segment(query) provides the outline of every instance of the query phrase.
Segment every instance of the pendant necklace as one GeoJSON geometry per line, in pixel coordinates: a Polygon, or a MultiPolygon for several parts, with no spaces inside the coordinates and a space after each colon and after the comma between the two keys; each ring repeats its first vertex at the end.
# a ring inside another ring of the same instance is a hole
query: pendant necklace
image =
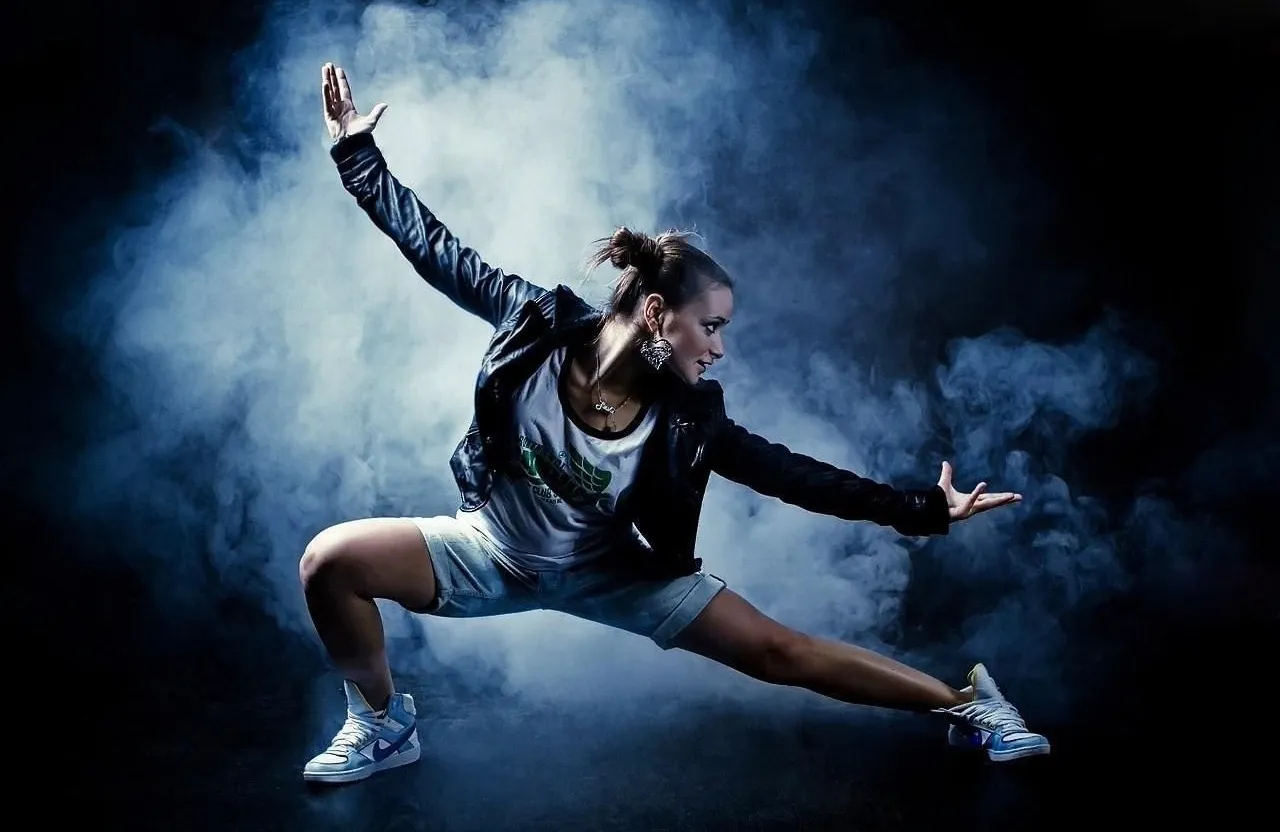
{"type": "Polygon", "coordinates": [[[597,371],[594,383],[594,399],[593,410],[606,414],[606,428],[611,432],[616,431],[613,421],[613,416],[617,410],[625,406],[631,397],[629,393],[617,406],[611,406],[604,400],[600,386],[600,356],[597,349],[596,353],[597,365],[597,371]]]}

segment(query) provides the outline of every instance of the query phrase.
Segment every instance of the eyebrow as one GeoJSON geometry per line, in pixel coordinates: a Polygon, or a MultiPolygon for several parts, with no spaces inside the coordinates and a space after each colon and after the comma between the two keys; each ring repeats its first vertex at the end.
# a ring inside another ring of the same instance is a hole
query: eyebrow
{"type": "Polygon", "coordinates": [[[711,316],[704,319],[704,323],[714,323],[727,324],[729,320],[721,316],[711,316]]]}

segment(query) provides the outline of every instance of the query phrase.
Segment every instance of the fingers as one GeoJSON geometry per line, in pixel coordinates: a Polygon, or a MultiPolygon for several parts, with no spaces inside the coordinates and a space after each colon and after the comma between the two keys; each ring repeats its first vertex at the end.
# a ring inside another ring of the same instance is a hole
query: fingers
{"type": "Polygon", "coordinates": [[[339,86],[335,67],[333,63],[327,62],[322,67],[322,82],[326,111],[327,115],[336,119],[341,113],[339,86]]]}
{"type": "Polygon", "coordinates": [[[999,507],[1016,503],[1021,501],[1022,495],[1014,493],[998,493],[996,494],[985,494],[981,495],[974,505],[972,513],[977,514],[999,507]]]}
{"type": "Polygon", "coordinates": [[[345,72],[341,67],[335,69],[336,74],[337,86],[339,93],[339,100],[345,102],[349,102],[353,103],[351,92],[345,72]]]}
{"type": "Polygon", "coordinates": [[[943,461],[938,485],[948,493],[948,500],[951,504],[950,514],[954,520],[964,519],[991,509],[1022,501],[1022,495],[1012,492],[986,493],[988,482],[981,482],[968,494],[955,493],[952,482],[953,468],[949,462],[943,461]]]}
{"type": "Polygon", "coordinates": [[[962,501],[950,511],[954,520],[962,520],[995,508],[1016,503],[1022,501],[1022,494],[1012,492],[986,493],[987,482],[981,482],[971,493],[963,495],[962,501]]]}
{"type": "Polygon", "coordinates": [[[974,513],[974,508],[985,490],[987,484],[983,482],[977,485],[974,490],[967,497],[962,509],[962,516],[969,516],[974,513]]]}
{"type": "Polygon", "coordinates": [[[322,85],[325,95],[326,106],[337,112],[343,102],[353,103],[349,84],[345,72],[341,67],[337,67],[331,62],[326,62],[322,67],[322,85]]]}
{"type": "Polygon", "coordinates": [[[376,125],[388,106],[386,103],[380,102],[373,107],[368,116],[372,126],[377,126],[376,125]]]}

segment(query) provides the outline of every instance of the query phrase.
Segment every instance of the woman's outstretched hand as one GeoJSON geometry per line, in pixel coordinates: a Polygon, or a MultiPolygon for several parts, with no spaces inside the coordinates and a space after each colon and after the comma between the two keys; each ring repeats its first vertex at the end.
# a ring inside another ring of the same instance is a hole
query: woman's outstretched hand
{"type": "Polygon", "coordinates": [[[948,504],[951,521],[955,523],[991,509],[1015,503],[1021,500],[1021,494],[1007,492],[1003,493],[986,493],[987,482],[980,482],[973,491],[966,493],[957,491],[952,484],[953,469],[949,462],[943,462],[938,486],[944,491],[948,504]]]}
{"type": "Polygon", "coordinates": [[[331,139],[336,140],[349,136],[372,131],[388,105],[380,102],[366,115],[360,115],[355,106],[344,70],[331,63],[325,63],[322,68],[322,88],[325,123],[331,139]]]}

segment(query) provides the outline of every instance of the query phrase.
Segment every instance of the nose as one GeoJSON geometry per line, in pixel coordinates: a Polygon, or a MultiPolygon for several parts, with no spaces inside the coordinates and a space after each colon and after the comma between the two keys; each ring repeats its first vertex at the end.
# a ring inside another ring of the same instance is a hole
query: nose
{"type": "Polygon", "coordinates": [[[710,352],[714,360],[718,360],[724,357],[725,353],[725,349],[722,337],[718,332],[712,338],[710,346],[710,352]]]}

